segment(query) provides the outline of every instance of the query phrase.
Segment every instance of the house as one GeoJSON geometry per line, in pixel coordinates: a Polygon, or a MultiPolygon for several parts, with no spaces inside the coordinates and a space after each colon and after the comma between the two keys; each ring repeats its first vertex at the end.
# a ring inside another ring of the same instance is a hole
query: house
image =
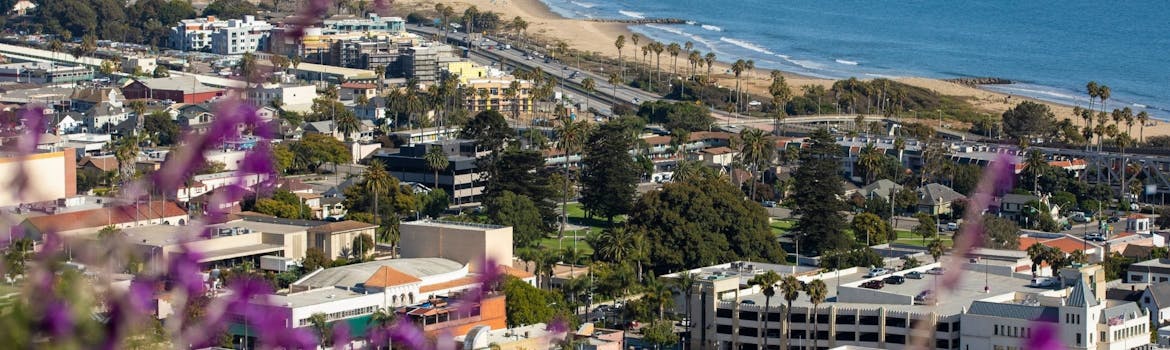
{"type": "Polygon", "coordinates": [[[902,189],[902,186],[891,180],[887,179],[880,179],[860,189],[860,193],[868,199],[875,198],[879,198],[889,203],[891,200],[891,195],[895,194],[902,189]]]}
{"type": "Polygon", "coordinates": [[[370,98],[368,103],[364,104],[358,104],[353,106],[353,110],[357,117],[362,120],[380,120],[386,118],[386,114],[385,109],[388,105],[386,97],[376,96],[377,97],[370,98]]]}
{"type": "Polygon", "coordinates": [[[83,121],[84,119],[84,115],[76,112],[68,112],[56,123],[55,128],[58,135],[76,133],[82,131],[82,127],[85,125],[83,121]]]}
{"type": "Polygon", "coordinates": [[[918,211],[930,215],[947,215],[952,213],[952,203],[957,200],[966,198],[967,197],[944,185],[936,183],[931,183],[923,186],[918,189],[919,202],[918,203],[918,211]]]}
{"type": "Polygon", "coordinates": [[[344,101],[357,101],[360,96],[365,96],[367,101],[376,96],[377,89],[377,85],[370,83],[347,82],[340,85],[340,99],[344,101]]]}
{"type": "Polygon", "coordinates": [[[256,86],[248,91],[247,98],[252,101],[258,106],[275,106],[279,104],[281,110],[287,111],[303,113],[311,111],[313,100],[317,98],[316,87],[311,84],[277,83],[264,83],[256,86]]]}
{"type": "Polygon", "coordinates": [[[126,99],[120,90],[113,88],[91,87],[75,90],[70,97],[70,101],[71,109],[76,112],[84,112],[100,104],[108,104],[117,107],[123,107],[123,104],[126,99]]]}
{"type": "Polygon", "coordinates": [[[135,120],[132,120],[130,111],[123,107],[109,103],[102,103],[92,107],[84,112],[83,119],[86,127],[92,131],[102,131],[111,132],[127,128],[126,122],[135,122],[131,124],[136,124],[135,120]]]}
{"type": "Polygon", "coordinates": [[[1149,284],[1139,298],[1139,304],[1148,311],[1153,326],[1157,328],[1170,322],[1170,282],[1161,282],[1149,284]]]}
{"type": "Polygon", "coordinates": [[[303,128],[305,133],[314,133],[328,135],[340,140],[344,139],[343,135],[337,131],[333,121],[329,120],[322,120],[324,121],[308,122],[304,124],[303,128]]]}
{"type": "MultiPolygon", "coordinates": [[[[124,57],[121,64],[122,72],[129,74],[145,74],[150,75],[158,68],[158,60],[154,57],[148,57],[132,56],[130,57],[124,57]]],[[[137,98],[147,98],[145,97],[131,97],[132,99],[137,98]]]]}
{"type": "Polygon", "coordinates": [[[132,204],[125,204],[116,206],[26,218],[22,225],[27,233],[39,238],[45,233],[50,232],[65,236],[94,233],[107,226],[113,226],[117,228],[125,228],[149,225],[176,225],[183,226],[190,221],[187,211],[171,201],[147,201],[142,203],[132,204]]]}
{"type": "Polygon", "coordinates": [[[1158,283],[1170,281],[1170,259],[1161,258],[1159,259],[1153,259],[1131,264],[1126,273],[1126,281],[1132,283],[1158,283]]]}
{"type": "Polygon", "coordinates": [[[738,154],[739,153],[727,147],[715,147],[711,148],[707,148],[700,151],[700,155],[704,164],[708,166],[713,166],[726,167],[731,165],[738,154]]]}
{"type": "Polygon", "coordinates": [[[209,101],[224,94],[225,90],[204,85],[192,76],[172,76],[159,78],[136,80],[122,88],[123,94],[129,99],[147,99],[164,101],[168,100],[176,103],[197,104],[209,101]]]}
{"type": "Polygon", "coordinates": [[[179,108],[175,121],[183,130],[192,130],[195,132],[200,133],[206,130],[214,120],[216,116],[212,112],[209,104],[193,104],[184,106],[179,108]]]}
{"type": "MultiPolygon", "coordinates": [[[[1029,202],[1038,201],[1041,199],[1035,195],[1027,194],[1017,194],[1009,193],[1002,196],[999,202],[999,211],[1003,217],[1007,218],[1014,221],[1020,221],[1024,216],[1025,208],[1029,202]]],[[[1035,210],[1038,208],[1033,208],[1030,210],[1035,210]]]]}
{"type": "Polygon", "coordinates": [[[77,166],[83,170],[95,170],[99,172],[113,172],[118,170],[119,166],[118,161],[114,155],[104,155],[100,156],[87,156],[81,159],[77,166]]]}

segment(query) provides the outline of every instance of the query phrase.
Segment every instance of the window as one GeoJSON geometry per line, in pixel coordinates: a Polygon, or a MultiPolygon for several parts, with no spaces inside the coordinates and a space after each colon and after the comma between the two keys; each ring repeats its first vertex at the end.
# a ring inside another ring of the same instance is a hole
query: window
{"type": "Polygon", "coordinates": [[[852,315],[837,315],[835,323],[839,325],[844,325],[846,324],[851,325],[856,323],[856,316],[852,315]]]}
{"type": "Polygon", "coordinates": [[[743,327],[739,328],[739,335],[753,337],[757,336],[758,333],[756,328],[746,327],[743,327]]]}
{"type": "Polygon", "coordinates": [[[880,334],[879,333],[871,332],[864,332],[860,334],[859,340],[862,342],[878,342],[880,338],[880,334]]]}
{"type": "Polygon", "coordinates": [[[839,332],[835,335],[835,339],[839,341],[849,341],[851,342],[855,340],[855,336],[856,336],[854,332],[839,332]]]}
{"type": "Polygon", "coordinates": [[[887,333],[886,336],[886,343],[899,344],[905,344],[905,335],[897,334],[891,334],[887,333]]]}
{"type": "Polygon", "coordinates": [[[716,313],[716,317],[721,318],[731,318],[733,314],[732,310],[730,309],[717,309],[716,313]]]}
{"type": "Polygon", "coordinates": [[[722,334],[732,334],[732,326],[730,325],[717,325],[716,330],[717,333],[722,334]]]}
{"type": "Polygon", "coordinates": [[[1144,303],[1149,304],[1150,302],[1150,298],[1148,297],[1144,297],[1143,300],[1144,303]]]}
{"type": "Polygon", "coordinates": [[[751,311],[740,311],[739,318],[741,320],[746,320],[757,321],[759,320],[759,316],[757,312],[751,311]]]}
{"type": "Polygon", "coordinates": [[[800,323],[806,322],[806,314],[798,313],[791,313],[789,319],[790,322],[802,322],[800,323]]]}
{"type": "Polygon", "coordinates": [[[949,329],[950,323],[941,322],[936,324],[936,331],[943,332],[948,332],[951,330],[949,329]]]}
{"type": "Polygon", "coordinates": [[[1080,333],[1076,333],[1076,343],[1078,346],[1082,344],[1082,334],[1080,333]]]}
{"type": "Polygon", "coordinates": [[[886,317],[886,327],[893,327],[906,328],[906,318],[890,317],[886,317]]]}

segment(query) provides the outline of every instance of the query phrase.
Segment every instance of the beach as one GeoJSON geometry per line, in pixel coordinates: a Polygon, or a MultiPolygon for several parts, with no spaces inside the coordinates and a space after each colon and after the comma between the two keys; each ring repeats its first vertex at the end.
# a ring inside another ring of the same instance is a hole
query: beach
{"type": "MultiPolygon", "coordinates": [[[[451,6],[460,13],[469,6],[475,6],[482,11],[493,11],[501,14],[503,21],[519,16],[530,24],[525,35],[539,37],[550,41],[561,40],[574,49],[618,58],[614,42],[618,35],[625,35],[627,39],[623,54],[627,60],[635,50],[629,37],[633,34],[625,24],[599,22],[565,18],[555,13],[539,0],[398,0],[393,5],[403,15],[412,10],[431,10],[438,1],[451,6]]],[[[1023,100],[1030,100],[1048,105],[1053,111],[1058,121],[1067,118],[1079,126],[1084,120],[1073,116],[1071,106],[1017,96],[1012,96],[985,89],[972,87],[937,79],[921,78],[895,78],[900,82],[934,91],[944,95],[959,96],[967,99],[978,109],[991,115],[998,115],[1011,108],[1023,100]]],[[[743,74],[741,84],[748,93],[766,96],[770,80],[770,71],[762,68],[743,74]]],[[[834,80],[810,77],[784,72],[789,85],[795,94],[800,94],[800,86],[811,85],[831,86],[834,80]]],[[[733,61],[736,57],[718,57],[719,62],[713,70],[718,85],[734,86],[734,76],[729,73],[727,61],[733,61]]],[[[1144,129],[1144,137],[1170,135],[1170,123],[1152,120],[1144,129]]],[[[1138,137],[1139,129],[1135,124],[1133,137],[1138,137]]],[[[643,37],[638,45],[645,45],[649,39],[643,37]]]]}

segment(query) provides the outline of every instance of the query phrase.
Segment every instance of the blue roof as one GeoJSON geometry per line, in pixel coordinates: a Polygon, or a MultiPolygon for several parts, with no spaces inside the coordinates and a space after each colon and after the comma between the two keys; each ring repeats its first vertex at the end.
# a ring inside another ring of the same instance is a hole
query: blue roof
{"type": "Polygon", "coordinates": [[[1078,280],[1078,281],[1073,288],[1070,293],[1066,303],[1068,306],[1079,307],[1091,307],[1096,306],[1098,302],[1087,285],[1084,278],[1078,280]]]}
{"type": "Polygon", "coordinates": [[[968,311],[970,314],[1030,320],[1058,320],[1059,311],[1057,307],[1045,306],[1035,306],[989,302],[983,301],[974,301],[968,311]]]}

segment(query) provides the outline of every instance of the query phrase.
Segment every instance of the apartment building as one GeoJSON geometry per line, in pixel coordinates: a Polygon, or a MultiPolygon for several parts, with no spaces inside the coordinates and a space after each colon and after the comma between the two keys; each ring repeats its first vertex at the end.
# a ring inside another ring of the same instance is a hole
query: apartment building
{"type": "Polygon", "coordinates": [[[432,220],[422,220],[400,223],[401,253],[403,258],[418,257],[437,257],[468,262],[474,272],[481,270],[480,262],[487,260],[502,265],[511,265],[513,254],[513,236],[512,227],[504,226],[432,220]]]}
{"type": "Polygon", "coordinates": [[[403,62],[403,68],[408,78],[415,78],[421,83],[430,83],[434,82],[439,78],[440,68],[450,62],[455,62],[460,61],[459,57],[455,55],[452,47],[444,44],[426,44],[408,47],[405,51],[405,59],[403,62]]]}
{"type": "Polygon", "coordinates": [[[326,28],[343,32],[381,32],[394,34],[405,33],[405,20],[400,17],[382,17],[374,13],[370,13],[364,18],[344,18],[340,19],[334,18],[324,20],[322,25],[326,28]]]}
{"type": "Polygon", "coordinates": [[[510,117],[512,113],[517,112],[527,114],[533,110],[532,97],[532,91],[533,85],[531,81],[519,79],[511,76],[501,76],[496,78],[470,79],[464,84],[467,90],[465,103],[469,111],[475,112],[489,110],[496,110],[510,117]]]}
{"type": "Polygon", "coordinates": [[[424,157],[428,149],[439,146],[448,155],[448,166],[437,174],[438,187],[443,189],[451,195],[453,205],[463,205],[477,203],[485,185],[481,180],[482,175],[476,164],[477,157],[486,153],[479,150],[474,141],[454,139],[428,143],[410,145],[401,147],[397,153],[387,153],[374,155],[385,164],[388,171],[394,176],[404,182],[415,182],[432,186],[436,183],[435,172],[428,167],[424,157]]]}
{"type": "Polygon", "coordinates": [[[180,21],[177,25],[171,28],[168,40],[171,48],[187,51],[208,51],[223,55],[239,55],[245,53],[266,50],[273,26],[269,22],[256,20],[254,16],[246,16],[242,19],[221,20],[212,15],[204,18],[188,19],[180,21]]]}

